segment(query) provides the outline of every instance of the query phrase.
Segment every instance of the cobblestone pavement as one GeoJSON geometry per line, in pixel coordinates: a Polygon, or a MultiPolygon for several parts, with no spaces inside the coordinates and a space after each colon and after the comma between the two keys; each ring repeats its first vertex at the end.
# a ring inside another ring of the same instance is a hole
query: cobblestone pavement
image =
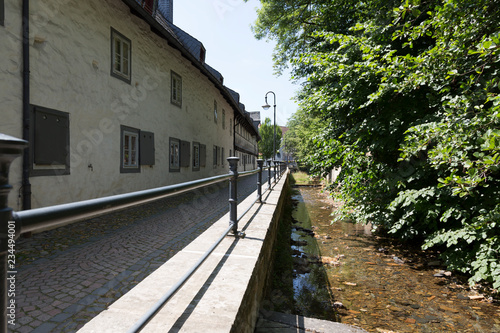
{"type": "MultiPolygon", "coordinates": [[[[16,243],[18,272],[16,276],[16,326],[9,325],[10,332],[74,332],[137,284],[193,240],[228,211],[228,181],[118,212],[76,223],[34,235],[30,238],[20,238],[16,243]]],[[[256,189],[257,174],[240,178],[238,184],[238,200],[241,201],[256,189]]]]}

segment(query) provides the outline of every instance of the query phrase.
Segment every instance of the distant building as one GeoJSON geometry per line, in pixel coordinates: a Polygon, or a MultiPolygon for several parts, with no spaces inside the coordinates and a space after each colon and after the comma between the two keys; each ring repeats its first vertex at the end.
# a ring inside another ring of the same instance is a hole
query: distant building
{"type": "Polygon", "coordinates": [[[18,159],[12,164],[10,183],[15,187],[9,197],[9,205],[17,210],[41,207],[157,187],[227,173],[227,156],[241,156],[243,169],[256,168],[258,132],[235,92],[224,86],[222,74],[205,63],[206,51],[203,44],[173,24],[173,0],[88,0],[0,1],[0,78],[0,132],[29,140],[30,144],[26,160],[18,159]],[[25,30],[26,45],[23,49],[23,24],[21,16],[23,5],[29,5],[29,11],[24,17],[30,28],[25,30]]]}

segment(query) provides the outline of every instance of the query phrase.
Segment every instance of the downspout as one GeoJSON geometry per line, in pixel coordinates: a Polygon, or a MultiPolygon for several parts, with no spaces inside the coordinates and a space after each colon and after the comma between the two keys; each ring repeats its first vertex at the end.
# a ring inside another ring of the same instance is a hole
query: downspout
{"type": "Polygon", "coordinates": [[[236,157],[236,134],[235,130],[236,128],[236,113],[234,113],[233,131],[233,156],[236,157]]]}
{"type": "MultiPolygon", "coordinates": [[[[22,130],[23,139],[29,142],[30,138],[29,136],[30,132],[30,64],[29,41],[29,0],[23,0],[22,7],[22,44],[23,72],[22,105],[23,109],[22,130]]],[[[31,147],[29,147],[23,151],[22,182],[22,210],[27,210],[31,209],[31,186],[29,178],[30,164],[30,157],[31,147]]]]}

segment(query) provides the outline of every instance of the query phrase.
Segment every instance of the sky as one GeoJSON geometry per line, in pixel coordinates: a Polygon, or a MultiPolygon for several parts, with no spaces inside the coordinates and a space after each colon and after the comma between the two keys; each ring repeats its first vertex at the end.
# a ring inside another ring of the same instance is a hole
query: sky
{"type": "MultiPolygon", "coordinates": [[[[174,0],[173,23],[203,43],[206,50],[206,62],[222,74],[225,85],[240,94],[240,102],[244,104],[247,112],[260,111],[262,121],[267,117],[273,121],[274,111],[272,106],[268,111],[264,111],[261,106],[265,104],[265,96],[268,91],[273,91],[276,96],[276,123],[281,126],[285,126],[289,117],[296,112],[298,106],[293,99],[300,86],[292,84],[288,72],[278,77],[274,73],[272,55],[275,43],[271,41],[257,40],[250,29],[257,17],[256,8],[260,6],[259,0],[250,0],[246,3],[242,0],[174,0]]],[[[274,101],[273,93],[268,93],[268,104],[274,106],[274,101]]]]}

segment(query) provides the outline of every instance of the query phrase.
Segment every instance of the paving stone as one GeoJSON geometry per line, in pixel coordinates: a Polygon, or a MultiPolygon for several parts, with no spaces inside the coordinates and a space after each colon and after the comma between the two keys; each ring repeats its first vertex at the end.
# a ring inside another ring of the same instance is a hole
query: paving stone
{"type": "Polygon", "coordinates": [[[54,316],[59,315],[57,314],[61,313],[61,310],[59,309],[54,309],[50,311],[45,312],[49,315],[53,317],[54,316]]]}
{"type": "Polygon", "coordinates": [[[17,320],[17,324],[21,325],[25,325],[33,321],[33,318],[30,316],[21,316],[23,317],[18,317],[19,319],[17,320]]]}
{"type": "Polygon", "coordinates": [[[39,326],[31,331],[33,333],[41,333],[54,332],[54,330],[53,330],[57,325],[53,323],[44,323],[39,326]]]}
{"type": "Polygon", "coordinates": [[[58,322],[64,322],[69,318],[73,315],[72,314],[66,313],[60,313],[56,315],[51,319],[51,321],[58,322]]]}

